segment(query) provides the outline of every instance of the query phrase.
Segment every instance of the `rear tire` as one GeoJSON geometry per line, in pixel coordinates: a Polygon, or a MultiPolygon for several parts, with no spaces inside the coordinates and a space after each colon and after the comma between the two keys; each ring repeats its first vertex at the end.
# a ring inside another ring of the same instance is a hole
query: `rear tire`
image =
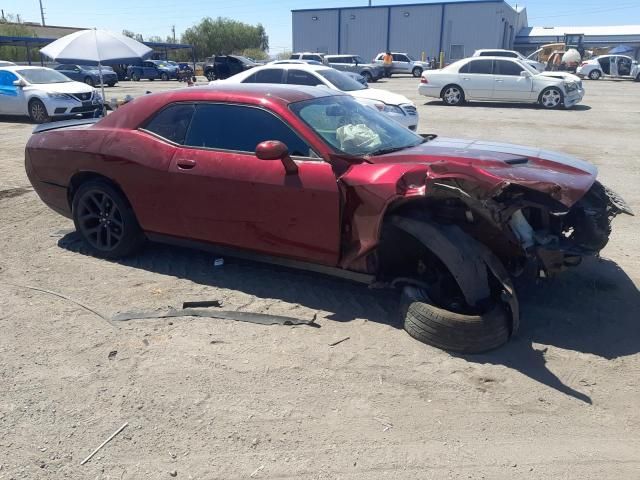
{"type": "Polygon", "coordinates": [[[588,76],[590,80],[599,80],[601,76],[601,72],[599,70],[595,69],[590,72],[588,76]]]}
{"type": "Polygon", "coordinates": [[[441,93],[441,97],[443,101],[446,105],[455,106],[463,104],[465,101],[465,97],[464,92],[460,86],[456,85],[449,85],[444,87],[441,93]]]}
{"type": "Polygon", "coordinates": [[[164,81],[168,81],[169,79],[169,77],[167,73],[162,73],[161,76],[161,80],[164,81]]]}
{"type": "Polygon", "coordinates": [[[136,82],[139,81],[140,81],[140,77],[138,73],[134,73],[131,75],[131,79],[136,82]]]}
{"type": "Polygon", "coordinates": [[[404,319],[404,328],[410,336],[419,341],[444,350],[465,353],[479,353],[494,349],[506,343],[510,336],[510,317],[507,307],[501,303],[497,303],[485,313],[478,315],[465,315],[442,309],[431,304],[429,299],[419,288],[412,286],[407,286],[403,288],[401,303],[401,313],[404,319]]]}
{"type": "Polygon", "coordinates": [[[417,78],[421,76],[423,72],[423,69],[419,67],[415,67],[412,71],[413,77],[415,77],[417,78]]]}
{"type": "Polygon", "coordinates": [[[373,82],[373,78],[370,72],[365,71],[361,73],[367,83],[369,83],[373,82]]]}
{"type": "Polygon", "coordinates": [[[29,117],[32,122],[39,124],[45,123],[50,120],[48,113],[44,104],[42,101],[36,98],[37,99],[33,99],[29,102],[28,109],[29,117]]]}
{"type": "Polygon", "coordinates": [[[90,251],[92,255],[104,258],[115,259],[130,255],[139,249],[145,241],[145,237],[132,209],[125,197],[119,190],[105,180],[96,179],[88,181],[82,184],[74,195],[72,203],[72,213],[75,227],[90,251]]]}

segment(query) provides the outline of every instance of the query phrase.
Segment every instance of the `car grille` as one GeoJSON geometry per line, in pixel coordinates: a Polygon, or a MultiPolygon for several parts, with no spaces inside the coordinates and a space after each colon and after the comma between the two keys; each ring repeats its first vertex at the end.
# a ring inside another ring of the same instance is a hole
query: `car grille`
{"type": "Polygon", "coordinates": [[[415,106],[411,105],[401,105],[402,110],[404,111],[406,115],[415,116],[417,115],[417,110],[415,106]]]}
{"type": "Polygon", "coordinates": [[[87,101],[91,100],[93,94],[91,93],[93,92],[88,92],[86,93],[72,93],[71,95],[80,101],[87,101]]]}

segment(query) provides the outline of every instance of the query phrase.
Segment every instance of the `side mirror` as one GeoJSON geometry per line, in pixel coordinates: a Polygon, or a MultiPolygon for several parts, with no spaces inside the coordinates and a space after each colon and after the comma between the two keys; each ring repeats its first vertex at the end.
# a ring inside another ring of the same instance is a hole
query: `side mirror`
{"type": "Polygon", "coordinates": [[[258,159],[265,160],[280,160],[284,166],[286,174],[298,174],[298,167],[289,154],[287,146],[283,143],[279,141],[272,140],[270,141],[264,141],[257,145],[255,154],[258,159]]]}
{"type": "Polygon", "coordinates": [[[524,70],[520,72],[520,76],[524,78],[531,78],[532,76],[533,75],[529,72],[530,71],[524,70]]]}
{"type": "Polygon", "coordinates": [[[27,86],[27,82],[23,79],[19,79],[14,81],[13,80],[13,85],[21,88],[27,86]]]}

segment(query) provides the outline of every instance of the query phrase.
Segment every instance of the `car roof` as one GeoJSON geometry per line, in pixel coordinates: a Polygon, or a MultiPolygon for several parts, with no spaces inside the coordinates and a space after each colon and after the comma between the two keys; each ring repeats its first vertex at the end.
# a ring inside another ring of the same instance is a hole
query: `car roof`
{"type": "Polygon", "coordinates": [[[291,85],[269,84],[257,84],[227,83],[221,82],[214,85],[176,89],[141,96],[126,104],[99,122],[95,127],[136,128],[159,110],[168,104],[182,102],[221,102],[263,105],[268,102],[284,107],[291,103],[325,97],[345,95],[341,92],[327,88],[296,85],[293,89],[291,85]]]}
{"type": "Polygon", "coordinates": [[[41,69],[45,69],[54,70],[52,69],[47,67],[37,66],[32,66],[12,65],[7,65],[9,66],[0,67],[4,70],[16,71],[17,70],[30,70],[41,69]]]}
{"type": "Polygon", "coordinates": [[[356,54],[330,54],[325,56],[332,57],[347,57],[360,56],[356,54]]]}
{"type": "Polygon", "coordinates": [[[513,50],[505,49],[496,48],[492,49],[478,49],[474,52],[479,52],[496,51],[505,52],[518,53],[517,51],[513,50]]]}
{"type": "Polygon", "coordinates": [[[313,72],[331,70],[336,70],[332,68],[324,65],[317,65],[305,63],[288,63],[277,64],[271,63],[249,70],[252,72],[270,68],[293,69],[313,72]]]}

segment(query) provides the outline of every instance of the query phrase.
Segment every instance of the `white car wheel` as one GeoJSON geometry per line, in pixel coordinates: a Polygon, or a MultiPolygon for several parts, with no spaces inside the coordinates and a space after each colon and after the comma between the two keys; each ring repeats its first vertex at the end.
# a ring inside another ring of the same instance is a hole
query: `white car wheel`
{"type": "Polygon", "coordinates": [[[540,96],[540,103],[543,107],[548,109],[552,109],[556,108],[562,104],[563,98],[562,92],[558,89],[554,87],[551,87],[544,90],[540,96]]]}
{"type": "Polygon", "coordinates": [[[588,74],[589,79],[593,80],[597,80],[600,79],[601,75],[601,73],[599,70],[595,69],[588,74]]]}
{"type": "Polygon", "coordinates": [[[441,97],[445,104],[454,106],[463,103],[464,99],[464,94],[461,88],[456,85],[449,85],[443,89],[441,97]]]}

